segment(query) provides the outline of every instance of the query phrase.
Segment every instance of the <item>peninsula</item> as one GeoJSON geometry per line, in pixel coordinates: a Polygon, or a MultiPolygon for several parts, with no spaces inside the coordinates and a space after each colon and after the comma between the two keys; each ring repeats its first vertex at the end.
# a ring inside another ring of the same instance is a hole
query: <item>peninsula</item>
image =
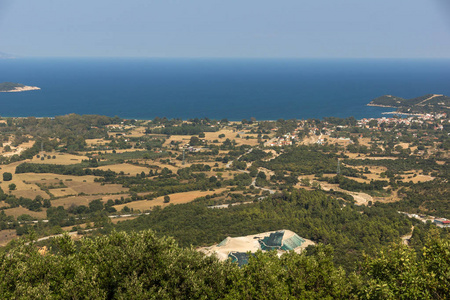
{"type": "Polygon", "coordinates": [[[400,97],[389,95],[385,95],[377,98],[371,101],[367,106],[392,107],[397,109],[396,113],[409,114],[415,114],[434,113],[441,112],[450,113],[450,97],[440,94],[428,94],[423,96],[410,99],[405,99],[400,97]]]}
{"type": "Polygon", "coordinates": [[[31,86],[27,86],[22,84],[16,83],[6,82],[2,82],[4,83],[0,83],[0,92],[19,92],[35,90],[40,90],[40,88],[39,87],[31,86]]]}

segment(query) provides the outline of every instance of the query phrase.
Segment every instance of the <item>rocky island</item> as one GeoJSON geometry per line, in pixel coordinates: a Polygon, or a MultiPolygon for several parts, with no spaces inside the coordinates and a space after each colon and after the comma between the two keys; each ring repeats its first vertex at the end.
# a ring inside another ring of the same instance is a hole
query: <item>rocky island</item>
{"type": "Polygon", "coordinates": [[[22,84],[16,83],[6,82],[2,82],[4,83],[0,83],[0,92],[18,92],[36,90],[40,90],[40,88],[39,87],[31,86],[27,86],[22,84]]]}
{"type": "Polygon", "coordinates": [[[405,99],[400,97],[389,95],[385,95],[377,98],[371,101],[367,106],[392,107],[397,109],[394,113],[405,114],[415,114],[436,113],[441,112],[446,113],[450,113],[450,97],[440,94],[428,94],[423,96],[410,99],[405,99]]]}

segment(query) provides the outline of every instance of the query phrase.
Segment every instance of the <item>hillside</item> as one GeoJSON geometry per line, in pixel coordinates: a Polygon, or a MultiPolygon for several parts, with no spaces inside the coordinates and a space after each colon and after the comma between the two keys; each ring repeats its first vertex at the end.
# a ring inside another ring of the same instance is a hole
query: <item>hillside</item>
{"type": "Polygon", "coordinates": [[[397,112],[402,113],[433,113],[444,112],[448,113],[450,108],[450,97],[444,95],[436,94],[429,94],[411,99],[405,99],[400,97],[389,95],[385,95],[372,100],[367,106],[373,106],[390,107],[397,108],[397,112]]]}

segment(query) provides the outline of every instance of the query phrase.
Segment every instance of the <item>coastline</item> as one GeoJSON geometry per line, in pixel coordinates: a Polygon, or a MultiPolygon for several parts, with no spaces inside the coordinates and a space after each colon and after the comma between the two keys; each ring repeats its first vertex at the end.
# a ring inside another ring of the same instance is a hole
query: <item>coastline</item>
{"type": "Polygon", "coordinates": [[[382,112],[381,114],[385,115],[390,114],[402,115],[415,116],[423,116],[426,114],[419,114],[409,113],[405,113],[394,111],[390,112],[382,112]]]}
{"type": "Polygon", "coordinates": [[[41,88],[34,86],[24,86],[22,87],[15,87],[14,89],[5,91],[0,91],[1,92],[21,92],[35,90],[40,90],[41,88]]]}
{"type": "Polygon", "coordinates": [[[379,107],[392,108],[396,108],[393,106],[383,105],[368,103],[367,106],[379,107]]]}

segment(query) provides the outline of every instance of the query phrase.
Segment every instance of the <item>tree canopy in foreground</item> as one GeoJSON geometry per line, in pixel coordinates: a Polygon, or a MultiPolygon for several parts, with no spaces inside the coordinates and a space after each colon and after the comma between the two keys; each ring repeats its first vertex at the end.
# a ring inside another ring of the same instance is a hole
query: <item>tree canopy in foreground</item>
{"type": "Polygon", "coordinates": [[[23,241],[0,255],[0,294],[3,299],[209,299],[372,299],[444,299],[448,297],[450,284],[450,242],[438,239],[430,240],[420,253],[403,245],[393,245],[373,258],[367,257],[359,273],[346,273],[342,267],[336,267],[333,262],[333,250],[331,246],[318,245],[314,250],[298,254],[292,252],[278,258],[275,252],[259,253],[249,259],[249,264],[241,268],[230,262],[220,262],[214,257],[207,257],[191,248],[180,248],[172,238],[159,238],[151,230],[136,233],[114,232],[112,234],[91,239],[85,238],[76,243],[67,235],[60,238],[50,253],[41,254],[34,243],[27,244],[23,241]]]}

